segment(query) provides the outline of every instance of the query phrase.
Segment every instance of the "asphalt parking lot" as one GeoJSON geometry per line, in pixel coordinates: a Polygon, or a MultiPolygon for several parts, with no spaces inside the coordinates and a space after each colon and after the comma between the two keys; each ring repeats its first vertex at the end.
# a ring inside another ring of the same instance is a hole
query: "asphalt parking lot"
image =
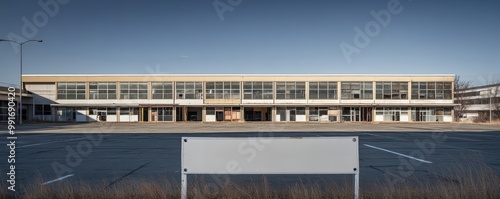
{"type": "MultiPolygon", "coordinates": [[[[173,128],[168,125],[158,126],[146,124],[112,125],[87,124],[65,125],[53,124],[49,125],[26,125],[18,135],[16,142],[16,179],[19,186],[34,181],[37,176],[41,177],[44,184],[49,186],[68,181],[82,181],[90,183],[103,183],[111,185],[127,179],[155,179],[160,176],[180,181],[180,155],[181,137],[194,136],[221,137],[256,137],[261,136],[292,137],[301,136],[306,137],[359,136],[360,168],[361,185],[375,182],[404,180],[417,176],[428,176],[443,168],[447,168],[468,159],[475,164],[479,161],[484,163],[500,174],[500,158],[497,154],[500,150],[500,130],[498,125],[466,126],[413,124],[404,124],[381,126],[374,124],[344,124],[337,126],[312,125],[280,126],[273,125],[272,128],[260,125],[221,124],[236,127],[226,128],[220,127],[212,128],[213,124],[189,124],[173,128]],[[230,129],[240,129],[235,132],[213,133],[217,128],[230,129]],[[183,128],[192,130],[182,134],[183,128]]],[[[2,162],[0,170],[3,174],[9,169],[2,162]]],[[[7,157],[8,150],[2,150],[0,156],[7,157]]],[[[7,140],[2,138],[1,144],[6,148],[7,140]]]]}

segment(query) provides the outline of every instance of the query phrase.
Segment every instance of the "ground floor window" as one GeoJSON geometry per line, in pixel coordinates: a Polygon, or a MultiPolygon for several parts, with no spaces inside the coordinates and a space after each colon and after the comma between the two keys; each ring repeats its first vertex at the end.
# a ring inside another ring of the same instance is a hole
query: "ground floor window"
{"type": "Polygon", "coordinates": [[[338,118],[340,114],[340,112],[337,107],[310,107],[309,110],[309,121],[338,121],[338,118]]]}
{"type": "Polygon", "coordinates": [[[276,121],[306,121],[305,107],[277,107],[276,114],[276,121]]]}
{"type": "Polygon", "coordinates": [[[70,108],[62,107],[57,109],[56,113],[57,121],[68,122],[72,121],[76,121],[76,113],[74,108],[70,108]]]}
{"type": "Polygon", "coordinates": [[[342,121],[372,121],[372,108],[370,107],[343,107],[342,112],[342,121]]]}
{"type": "Polygon", "coordinates": [[[110,108],[104,107],[95,108],[91,107],[93,108],[89,108],[89,115],[90,121],[100,121],[117,122],[118,120],[117,113],[117,109],[114,107],[108,107],[110,108]]]}
{"type": "Polygon", "coordinates": [[[156,107],[152,108],[152,121],[173,121],[173,108],[171,107],[156,107]]]}
{"type": "Polygon", "coordinates": [[[202,107],[176,107],[176,121],[202,121],[202,107]]]}
{"type": "Polygon", "coordinates": [[[51,115],[51,109],[50,104],[35,104],[35,116],[40,115],[51,115]]]}
{"type": "Polygon", "coordinates": [[[85,107],[58,107],[60,108],[56,108],[56,121],[67,122],[83,122],[88,121],[87,118],[87,113],[86,115],[87,108],[85,107]]]}
{"type": "Polygon", "coordinates": [[[413,108],[412,109],[412,121],[416,121],[435,122],[452,122],[452,108],[445,108],[425,107],[415,107],[413,108]]]}
{"type": "Polygon", "coordinates": [[[140,109],[137,107],[122,107],[118,110],[120,110],[119,117],[119,121],[122,122],[138,122],[139,120],[139,115],[140,109]]]}
{"type": "Polygon", "coordinates": [[[245,121],[271,121],[272,117],[271,119],[272,108],[270,107],[245,107],[244,110],[244,115],[245,121]]]}
{"type": "Polygon", "coordinates": [[[240,107],[206,107],[206,120],[207,122],[220,121],[240,121],[241,119],[241,112],[240,107]]]}
{"type": "Polygon", "coordinates": [[[375,121],[386,121],[384,122],[391,121],[400,121],[407,122],[408,120],[408,108],[404,107],[380,107],[376,109],[376,112],[375,121]]]}

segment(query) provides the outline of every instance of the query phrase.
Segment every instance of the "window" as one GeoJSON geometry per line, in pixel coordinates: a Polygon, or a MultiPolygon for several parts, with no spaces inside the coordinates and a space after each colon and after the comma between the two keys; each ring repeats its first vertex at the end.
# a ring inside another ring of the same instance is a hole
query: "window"
{"type": "Polygon", "coordinates": [[[206,82],[206,99],[240,99],[240,82],[206,82]]]}
{"type": "Polygon", "coordinates": [[[337,82],[309,82],[309,99],[337,99],[337,82]]]}
{"type": "Polygon", "coordinates": [[[176,99],[203,99],[203,83],[201,82],[176,82],[176,99]]]}
{"type": "Polygon", "coordinates": [[[305,99],[305,82],[276,82],[276,99],[305,99]]]}
{"type": "Polygon", "coordinates": [[[406,82],[377,82],[376,85],[376,99],[408,99],[408,83],[406,82]]]}
{"type": "Polygon", "coordinates": [[[452,83],[450,82],[412,82],[412,99],[452,99],[452,83]]]}
{"type": "Polygon", "coordinates": [[[116,108],[107,108],[107,115],[116,115],[117,111],[116,113],[116,108]]]}
{"type": "Polygon", "coordinates": [[[215,115],[215,107],[207,107],[206,110],[206,115],[215,115]]]}
{"type": "Polygon", "coordinates": [[[273,82],[245,82],[243,83],[244,91],[244,99],[273,99],[273,82]]]}
{"type": "Polygon", "coordinates": [[[120,115],[124,116],[129,115],[139,115],[139,108],[129,107],[124,107],[120,108],[120,115]]]}
{"type": "Polygon", "coordinates": [[[373,99],[373,82],[342,82],[341,85],[341,98],[344,99],[373,99]]]}
{"type": "Polygon", "coordinates": [[[339,117],[340,111],[336,108],[338,107],[309,107],[309,121],[337,121],[338,115],[339,117]]]}
{"type": "Polygon", "coordinates": [[[376,121],[408,121],[408,109],[405,107],[380,107],[376,109],[376,121]]]}
{"type": "Polygon", "coordinates": [[[85,99],[86,97],[86,86],[84,82],[61,82],[57,83],[57,99],[70,100],[85,99]]]}
{"type": "Polygon", "coordinates": [[[35,115],[51,115],[51,109],[50,105],[48,105],[36,104],[35,107],[35,115]]]}
{"type": "MultiPolygon", "coordinates": [[[[158,107],[156,108],[152,108],[153,117],[157,117],[156,121],[173,121],[173,116],[172,111],[173,113],[173,108],[171,107],[158,107]]],[[[153,120],[155,120],[154,118],[153,120]]]]}
{"type": "Polygon", "coordinates": [[[411,112],[413,121],[419,121],[436,122],[451,121],[451,117],[452,117],[451,113],[452,108],[446,108],[426,107],[414,107],[411,112]]]}
{"type": "Polygon", "coordinates": [[[146,82],[121,82],[120,85],[120,99],[148,99],[148,83],[146,82]]]}
{"type": "Polygon", "coordinates": [[[116,99],[116,83],[114,82],[90,82],[89,85],[89,99],[116,99]]]}
{"type": "Polygon", "coordinates": [[[173,99],[173,82],[152,82],[151,87],[152,85],[151,91],[152,95],[152,99],[173,99]]]}

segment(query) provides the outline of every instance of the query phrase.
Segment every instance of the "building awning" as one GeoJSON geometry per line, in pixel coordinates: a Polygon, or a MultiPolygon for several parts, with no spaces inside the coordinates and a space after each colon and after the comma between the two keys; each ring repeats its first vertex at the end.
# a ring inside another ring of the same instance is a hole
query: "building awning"
{"type": "Polygon", "coordinates": [[[139,104],[140,107],[170,107],[177,106],[180,104],[139,104]]]}
{"type": "Polygon", "coordinates": [[[203,105],[199,104],[194,105],[166,104],[151,104],[117,103],[67,103],[63,104],[51,104],[51,106],[56,107],[176,107],[180,106],[187,107],[204,107],[202,106],[211,107],[275,107],[273,106],[281,107],[285,106],[292,107],[315,107],[326,106],[349,107],[453,107],[461,105],[459,104],[437,104],[415,103],[409,104],[405,103],[397,104],[362,104],[358,103],[346,104],[345,103],[341,104],[335,103],[336,104],[329,103],[307,104],[289,103],[291,104],[207,104],[203,105]]]}
{"type": "Polygon", "coordinates": [[[69,103],[65,104],[51,104],[52,107],[140,107],[140,105],[138,104],[132,104],[128,103],[126,104],[108,103],[69,103]]]}

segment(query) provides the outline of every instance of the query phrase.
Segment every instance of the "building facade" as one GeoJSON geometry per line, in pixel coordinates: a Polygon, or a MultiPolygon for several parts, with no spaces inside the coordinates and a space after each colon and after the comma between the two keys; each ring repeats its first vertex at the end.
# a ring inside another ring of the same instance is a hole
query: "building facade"
{"type": "Polygon", "coordinates": [[[338,122],[342,121],[359,122],[449,122],[453,121],[453,92],[454,75],[231,75],[23,75],[23,86],[32,96],[31,111],[27,111],[28,119],[45,121],[76,122],[104,121],[109,122],[161,122],[194,121],[211,122],[226,121],[319,122],[338,122]]]}
{"type": "Polygon", "coordinates": [[[492,84],[488,85],[473,87],[455,91],[455,103],[459,105],[455,108],[458,114],[459,121],[470,121],[483,122],[491,120],[496,120],[500,119],[500,84],[492,84]]]}

